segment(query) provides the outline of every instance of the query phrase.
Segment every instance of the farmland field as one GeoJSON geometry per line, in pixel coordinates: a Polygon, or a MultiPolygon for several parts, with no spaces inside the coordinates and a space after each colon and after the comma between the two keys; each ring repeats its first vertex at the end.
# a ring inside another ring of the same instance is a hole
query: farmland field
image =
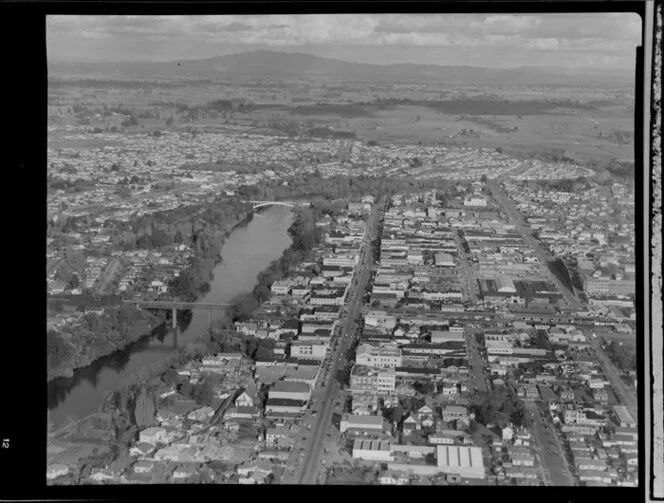
{"type": "MultiPolygon", "coordinates": [[[[279,124],[289,124],[303,132],[325,128],[354,134],[358,140],[390,144],[418,143],[483,148],[499,148],[507,154],[523,158],[554,154],[582,162],[591,160],[602,163],[633,160],[633,107],[630,91],[622,88],[556,87],[545,89],[516,86],[491,89],[475,86],[440,86],[436,96],[430,90],[394,83],[391,95],[398,99],[376,100],[367,86],[363,93],[351,86],[354,102],[325,98],[325,94],[309,89],[309,93],[299,94],[299,84],[292,89],[278,86],[248,87],[230,83],[215,83],[206,81],[163,85],[153,83],[150,90],[142,84],[135,88],[128,85],[112,88],[61,86],[51,89],[52,105],[48,108],[52,119],[59,126],[77,123],[67,110],[75,100],[83,100],[98,106],[102,103],[134,108],[139,118],[140,125],[126,128],[124,132],[149,133],[155,130],[181,130],[195,128],[201,131],[227,131],[265,134],[284,133],[279,124]],[[247,107],[213,112],[205,108],[211,101],[236,99],[252,103],[247,107]],[[199,108],[205,112],[190,115],[187,107],[199,108]],[[543,89],[548,99],[541,99],[543,89]]],[[[49,144],[58,147],[92,147],[108,145],[108,140],[100,143],[93,137],[88,140],[64,140],[49,134],[49,144]]],[[[104,129],[114,125],[119,128],[122,117],[92,116],[88,127],[104,129]]]]}

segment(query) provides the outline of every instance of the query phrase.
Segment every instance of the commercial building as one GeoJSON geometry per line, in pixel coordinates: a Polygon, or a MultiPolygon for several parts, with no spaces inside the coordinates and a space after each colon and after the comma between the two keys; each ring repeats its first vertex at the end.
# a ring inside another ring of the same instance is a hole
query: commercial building
{"type": "Polygon", "coordinates": [[[435,344],[441,343],[449,341],[464,341],[464,330],[463,326],[457,325],[450,326],[443,326],[441,330],[431,330],[431,342],[435,344]]]}
{"type": "Polygon", "coordinates": [[[323,266],[338,266],[353,269],[359,260],[359,255],[355,254],[347,254],[343,255],[339,254],[327,256],[323,258],[323,266]]]}
{"type": "Polygon", "coordinates": [[[366,314],[365,319],[365,325],[373,327],[378,327],[390,330],[396,326],[397,321],[397,317],[392,315],[388,315],[385,311],[371,310],[366,314]]]}
{"type": "Polygon", "coordinates": [[[354,391],[372,391],[378,393],[388,393],[394,390],[396,385],[396,373],[394,369],[374,369],[374,368],[356,364],[351,371],[350,382],[350,388],[354,391]]]}
{"type": "Polygon", "coordinates": [[[584,290],[586,294],[590,296],[597,295],[621,295],[626,296],[635,294],[635,281],[621,280],[613,280],[605,278],[588,279],[584,285],[584,290]]]}
{"type": "Polygon", "coordinates": [[[345,413],[342,416],[340,423],[340,432],[343,433],[350,432],[358,434],[375,434],[380,435],[390,430],[390,425],[383,416],[371,415],[357,415],[345,413]]]}
{"type": "Polygon", "coordinates": [[[303,359],[309,359],[322,360],[325,358],[327,351],[327,343],[320,341],[292,341],[290,349],[290,356],[294,358],[303,359]]]}
{"type": "Polygon", "coordinates": [[[401,349],[397,348],[383,347],[379,347],[366,344],[361,344],[358,348],[356,354],[356,364],[377,368],[394,368],[402,365],[402,354],[401,349]]]}
{"type": "Polygon", "coordinates": [[[447,474],[459,475],[464,478],[481,479],[485,479],[485,472],[482,455],[481,448],[477,447],[453,445],[437,445],[437,465],[440,471],[447,474]]]}
{"type": "Polygon", "coordinates": [[[269,399],[282,399],[293,400],[308,401],[311,392],[310,387],[307,383],[301,382],[295,382],[277,381],[269,391],[268,396],[269,399]]]}
{"type": "Polygon", "coordinates": [[[380,440],[356,439],[353,446],[352,455],[353,459],[360,459],[374,461],[388,462],[392,460],[392,456],[390,448],[390,444],[388,441],[380,440]]]}
{"type": "Polygon", "coordinates": [[[636,427],[636,422],[635,420],[627,408],[627,407],[620,405],[613,407],[615,416],[618,422],[619,426],[624,427],[636,427]]]}
{"type": "Polygon", "coordinates": [[[443,267],[452,267],[455,265],[453,255],[446,253],[439,253],[434,255],[435,265],[443,267]]]}
{"type": "Polygon", "coordinates": [[[298,414],[304,411],[307,402],[304,400],[297,400],[281,398],[267,398],[265,410],[268,415],[277,413],[278,414],[298,414]]]}

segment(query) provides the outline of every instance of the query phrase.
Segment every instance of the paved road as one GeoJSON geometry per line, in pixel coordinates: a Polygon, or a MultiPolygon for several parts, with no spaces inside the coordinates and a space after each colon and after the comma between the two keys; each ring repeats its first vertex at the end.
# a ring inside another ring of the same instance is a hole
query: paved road
{"type": "Polygon", "coordinates": [[[470,385],[478,390],[478,392],[485,392],[488,390],[484,368],[487,364],[486,360],[480,355],[480,347],[477,342],[473,331],[465,334],[469,364],[471,372],[470,375],[470,385]]]}
{"type": "Polygon", "coordinates": [[[527,411],[531,413],[531,430],[533,434],[535,442],[535,449],[538,454],[543,470],[544,478],[547,485],[560,486],[576,486],[575,481],[569,469],[563,447],[552,423],[540,415],[541,410],[535,401],[529,400],[523,400],[524,404],[527,411]]]}
{"type": "Polygon", "coordinates": [[[102,274],[102,275],[97,292],[99,295],[103,295],[108,286],[112,281],[120,270],[121,262],[117,257],[111,258],[111,260],[102,274]]]}
{"type": "MultiPolygon", "coordinates": [[[[317,387],[314,391],[312,400],[319,405],[317,412],[313,418],[313,425],[305,445],[305,450],[303,459],[293,475],[292,480],[298,484],[313,484],[317,483],[320,466],[320,458],[326,432],[331,422],[334,405],[340,388],[336,378],[337,371],[345,351],[349,346],[353,338],[358,335],[355,330],[355,324],[361,313],[362,301],[373,263],[372,250],[369,240],[376,237],[377,227],[384,208],[384,199],[373,206],[365,234],[363,244],[360,261],[356,267],[356,280],[347,300],[346,309],[346,317],[343,324],[341,334],[342,338],[338,350],[330,352],[323,365],[332,360],[332,367],[324,379],[325,385],[322,389],[317,387]]],[[[324,368],[320,371],[325,372],[324,368]]]]}
{"type": "Polygon", "coordinates": [[[592,336],[588,338],[596,353],[599,361],[602,365],[606,376],[622,405],[625,405],[635,420],[638,418],[638,403],[635,389],[624,382],[620,377],[621,373],[619,369],[615,366],[606,353],[601,349],[601,345],[599,339],[592,336]]]}
{"type": "Polygon", "coordinates": [[[463,245],[463,240],[460,235],[458,229],[453,233],[454,235],[458,250],[458,255],[462,269],[463,278],[465,282],[466,298],[474,304],[480,297],[479,287],[476,280],[476,273],[472,263],[469,261],[463,245]]]}
{"type": "Polygon", "coordinates": [[[507,215],[510,222],[522,236],[526,242],[532,247],[543,266],[547,275],[563,295],[566,302],[569,306],[577,310],[584,310],[588,309],[584,305],[549,269],[546,264],[556,258],[547,250],[541,242],[532,235],[532,228],[526,223],[524,218],[514,203],[504,190],[500,185],[499,181],[493,180],[488,180],[487,185],[495,201],[500,205],[507,215]]]}

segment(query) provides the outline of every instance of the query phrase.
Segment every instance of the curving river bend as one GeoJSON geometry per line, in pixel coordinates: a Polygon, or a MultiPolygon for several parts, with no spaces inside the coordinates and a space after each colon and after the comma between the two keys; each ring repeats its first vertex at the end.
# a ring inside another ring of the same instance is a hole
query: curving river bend
{"type": "MultiPolygon", "coordinates": [[[[86,367],[76,370],[72,378],[57,378],[48,383],[48,402],[49,418],[56,428],[71,419],[84,417],[97,411],[108,393],[114,390],[142,368],[167,359],[176,347],[175,335],[168,322],[148,336],[120,351],[98,360],[86,367]]],[[[198,300],[207,303],[227,303],[236,295],[251,291],[256,283],[257,275],[282,254],[292,243],[287,231],[293,221],[294,216],[290,209],[282,206],[270,206],[257,212],[246,224],[236,227],[228,237],[221,250],[222,261],[214,267],[209,291],[198,300]]],[[[208,333],[208,312],[203,310],[193,310],[191,320],[184,332],[178,330],[177,345],[181,346],[208,333]]],[[[223,315],[223,311],[212,311],[212,324],[223,315]]]]}

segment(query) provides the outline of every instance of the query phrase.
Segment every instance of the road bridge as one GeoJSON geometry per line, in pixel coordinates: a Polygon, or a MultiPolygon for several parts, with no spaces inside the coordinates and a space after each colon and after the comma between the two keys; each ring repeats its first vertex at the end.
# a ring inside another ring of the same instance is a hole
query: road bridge
{"type": "Polygon", "coordinates": [[[173,314],[172,319],[173,328],[176,328],[177,322],[177,309],[192,310],[208,310],[208,316],[209,326],[211,329],[211,312],[214,310],[225,310],[233,304],[223,303],[185,302],[176,300],[170,301],[136,300],[123,300],[124,303],[131,304],[144,309],[163,309],[167,310],[171,309],[173,314]]]}
{"type": "Polygon", "coordinates": [[[245,203],[251,203],[254,210],[255,209],[266,206],[273,205],[277,205],[284,206],[292,208],[299,206],[310,206],[310,202],[306,201],[267,201],[252,200],[248,201],[242,201],[245,203]]]}

